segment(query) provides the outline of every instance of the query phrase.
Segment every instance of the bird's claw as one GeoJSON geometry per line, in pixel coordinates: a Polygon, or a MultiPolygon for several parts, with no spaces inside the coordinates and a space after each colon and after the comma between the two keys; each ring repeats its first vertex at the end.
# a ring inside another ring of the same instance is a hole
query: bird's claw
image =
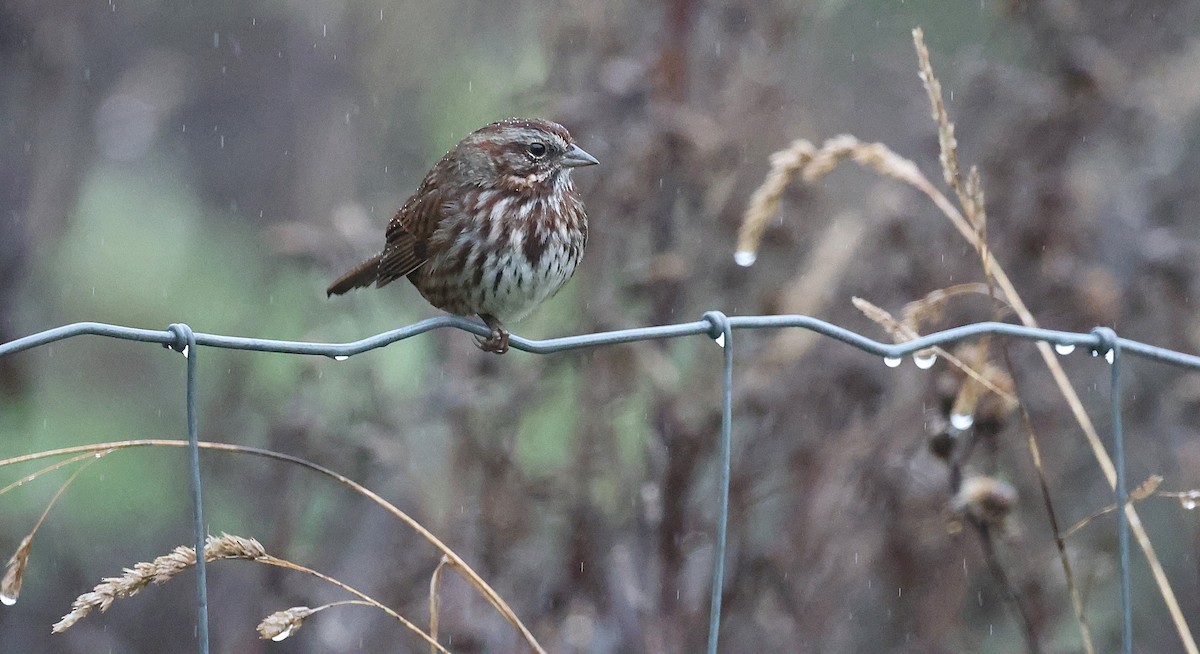
{"type": "Polygon", "coordinates": [[[503,354],[509,350],[509,334],[507,330],[502,328],[493,327],[490,336],[486,339],[479,336],[475,337],[476,344],[482,351],[498,354],[503,354]]]}

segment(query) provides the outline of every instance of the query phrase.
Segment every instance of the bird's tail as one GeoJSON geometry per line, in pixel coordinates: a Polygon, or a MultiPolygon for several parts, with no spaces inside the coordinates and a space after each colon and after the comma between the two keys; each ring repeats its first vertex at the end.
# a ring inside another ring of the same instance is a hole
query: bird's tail
{"type": "Polygon", "coordinates": [[[365,261],[333,282],[327,289],[327,296],[340,295],[352,289],[369,286],[377,282],[379,272],[380,256],[377,255],[365,261]]]}

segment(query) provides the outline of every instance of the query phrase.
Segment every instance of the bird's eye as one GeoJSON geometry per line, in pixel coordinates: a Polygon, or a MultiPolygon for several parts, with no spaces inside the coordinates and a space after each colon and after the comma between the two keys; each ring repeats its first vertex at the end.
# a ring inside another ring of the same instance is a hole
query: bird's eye
{"type": "Polygon", "coordinates": [[[548,150],[546,145],[541,142],[532,142],[527,147],[527,151],[530,156],[536,159],[541,159],[547,154],[548,150]]]}

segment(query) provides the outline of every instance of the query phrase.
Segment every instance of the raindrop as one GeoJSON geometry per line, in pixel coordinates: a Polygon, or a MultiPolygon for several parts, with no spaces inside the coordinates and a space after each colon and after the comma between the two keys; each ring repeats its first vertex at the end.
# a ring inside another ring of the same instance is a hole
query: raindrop
{"type": "Polygon", "coordinates": [[[953,427],[961,431],[968,429],[973,425],[974,420],[973,415],[969,414],[952,413],[950,416],[950,422],[953,427]]]}
{"type": "Polygon", "coordinates": [[[1076,348],[1076,346],[1072,344],[1066,344],[1060,343],[1054,345],[1055,351],[1060,355],[1068,355],[1072,353],[1076,348]]]}
{"type": "Polygon", "coordinates": [[[272,637],[272,641],[278,642],[284,640],[289,637],[293,633],[294,629],[294,625],[290,625],[284,629],[284,630],[272,637]]]}
{"type": "Polygon", "coordinates": [[[757,258],[754,252],[746,250],[739,250],[734,255],[734,260],[737,265],[744,267],[748,267],[754,264],[757,258]]]}
{"type": "Polygon", "coordinates": [[[3,605],[10,606],[14,605],[17,601],[16,597],[5,594],[0,594],[0,601],[3,605]]]}
{"type": "Polygon", "coordinates": [[[714,339],[717,345],[723,348],[725,347],[725,333],[721,333],[716,339],[714,339]]]}
{"type": "Polygon", "coordinates": [[[900,357],[884,357],[883,360],[886,366],[890,368],[896,368],[901,364],[902,360],[900,357]]]}
{"type": "Polygon", "coordinates": [[[924,370],[926,370],[932,367],[936,361],[936,355],[932,353],[926,356],[914,355],[913,359],[917,368],[924,370]]]}
{"type": "Polygon", "coordinates": [[[189,346],[185,345],[181,351],[181,354],[185,357],[183,358],[188,358],[189,356],[189,346]]]}
{"type": "Polygon", "coordinates": [[[350,357],[346,355],[338,355],[334,357],[335,362],[336,361],[344,361],[346,360],[350,357]]]}
{"type": "Polygon", "coordinates": [[[1115,360],[1115,350],[1109,350],[1104,357],[1107,363],[1113,364],[1115,360]]]}

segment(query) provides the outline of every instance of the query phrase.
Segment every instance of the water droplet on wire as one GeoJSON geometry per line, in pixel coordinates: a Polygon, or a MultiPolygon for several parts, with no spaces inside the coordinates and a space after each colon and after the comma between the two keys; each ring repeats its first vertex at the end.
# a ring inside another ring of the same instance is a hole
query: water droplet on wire
{"type": "Polygon", "coordinates": [[[918,355],[914,355],[913,360],[917,368],[924,370],[930,369],[936,361],[936,354],[931,353],[924,356],[918,355]]]}
{"type": "Polygon", "coordinates": [[[902,360],[900,357],[884,357],[883,360],[886,366],[890,368],[896,368],[901,364],[902,360]]]}
{"type": "Polygon", "coordinates": [[[1060,343],[1054,345],[1055,351],[1060,355],[1068,355],[1072,353],[1076,348],[1076,346],[1072,344],[1064,344],[1060,343]]]}
{"type": "Polygon", "coordinates": [[[185,345],[181,351],[181,353],[185,359],[189,357],[189,346],[185,345]]]}
{"type": "Polygon", "coordinates": [[[973,425],[974,419],[972,414],[952,413],[949,418],[951,425],[960,431],[968,429],[973,425]]]}
{"type": "Polygon", "coordinates": [[[1105,353],[1104,357],[1107,363],[1113,364],[1115,360],[1115,350],[1110,350],[1105,353]]]}
{"type": "Polygon", "coordinates": [[[350,357],[347,355],[337,355],[333,357],[335,361],[344,361],[348,359],[350,357]]]}
{"type": "Polygon", "coordinates": [[[6,606],[12,606],[17,602],[17,598],[6,594],[0,594],[0,603],[6,606]]]}
{"type": "Polygon", "coordinates": [[[726,347],[725,346],[725,333],[721,333],[715,340],[716,344],[722,348],[726,347]]]}

